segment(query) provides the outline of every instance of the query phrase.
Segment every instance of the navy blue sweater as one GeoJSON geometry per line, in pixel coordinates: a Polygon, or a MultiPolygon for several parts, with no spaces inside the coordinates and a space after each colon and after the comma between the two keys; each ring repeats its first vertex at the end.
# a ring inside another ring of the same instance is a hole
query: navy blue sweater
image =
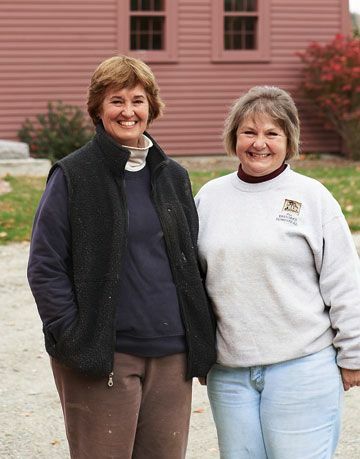
{"type": "Polygon", "coordinates": [[[150,196],[150,170],[146,167],[138,172],[125,171],[125,189],[128,212],[128,228],[127,245],[124,256],[123,269],[120,284],[120,304],[117,308],[116,328],[117,332],[116,349],[118,351],[145,356],[161,356],[185,351],[185,332],[181,317],[177,294],[171,271],[162,230],[159,219],[150,196]]]}

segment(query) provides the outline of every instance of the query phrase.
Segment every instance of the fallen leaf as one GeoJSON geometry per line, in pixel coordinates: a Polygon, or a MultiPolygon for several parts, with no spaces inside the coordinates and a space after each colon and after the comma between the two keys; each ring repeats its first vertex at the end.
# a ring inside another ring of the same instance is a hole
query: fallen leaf
{"type": "Polygon", "coordinates": [[[202,413],[206,410],[204,408],[200,407],[196,409],[192,412],[197,413],[202,413]]]}

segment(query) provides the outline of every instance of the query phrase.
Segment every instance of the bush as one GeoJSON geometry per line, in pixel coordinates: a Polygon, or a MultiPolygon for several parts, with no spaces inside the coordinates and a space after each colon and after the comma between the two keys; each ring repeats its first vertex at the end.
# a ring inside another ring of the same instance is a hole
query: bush
{"type": "Polygon", "coordinates": [[[82,111],[76,106],[68,105],[60,101],[55,103],[49,102],[47,106],[48,110],[46,114],[41,114],[37,115],[35,123],[27,118],[18,132],[19,139],[29,145],[30,153],[32,157],[50,159],[52,163],[62,158],[73,151],[77,149],[89,141],[93,134],[93,129],[86,120],[82,111]]]}
{"type": "Polygon", "coordinates": [[[304,70],[304,76],[301,86],[302,92],[317,106],[320,115],[327,121],[327,125],[335,128],[346,144],[348,154],[351,159],[360,160],[360,39],[356,37],[345,37],[341,35],[336,35],[332,42],[326,45],[315,43],[310,44],[304,52],[297,53],[305,65],[304,70]]]}

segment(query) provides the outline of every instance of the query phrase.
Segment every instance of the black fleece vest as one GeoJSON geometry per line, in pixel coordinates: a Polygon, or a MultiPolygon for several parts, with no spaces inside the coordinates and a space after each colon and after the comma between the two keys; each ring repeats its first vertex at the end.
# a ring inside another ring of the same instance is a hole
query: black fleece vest
{"type": "MultiPolygon", "coordinates": [[[[49,174],[57,167],[61,167],[65,175],[68,187],[72,244],[72,277],[78,310],[78,318],[57,342],[44,329],[47,352],[66,365],[90,376],[107,376],[112,370],[115,345],[115,314],[127,230],[127,210],[123,182],[124,168],[130,152],[118,146],[99,126],[94,140],[54,165],[49,174]]],[[[152,188],[152,198],[162,226],[171,268],[178,295],[186,335],[188,362],[187,377],[205,376],[215,359],[214,324],[198,267],[196,252],[198,225],[197,216],[186,171],[174,161],[168,158],[153,140],[154,145],[149,152],[147,162],[150,168],[152,188]]]]}

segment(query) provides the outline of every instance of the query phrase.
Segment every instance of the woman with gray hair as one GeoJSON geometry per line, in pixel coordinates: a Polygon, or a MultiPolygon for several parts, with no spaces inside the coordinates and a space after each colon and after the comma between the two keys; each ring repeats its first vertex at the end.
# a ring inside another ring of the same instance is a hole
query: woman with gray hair
{"type": "Polygon", "coordinates": [[[225,123],[224,142],[228,154],[237,156],[240,162],[238,171],[208,182],[195,197],[200,220],[199,253],[206,280],[206,287],[217,318],[217,361],[207,376],[208,393],[217,429],[221,459],[285,459],[332,458],[338,441],[343,390],[360,384],[360,272],[359,261],[349,229],[339,205],[327,189],[317,181],[293,171],[287,162],[298,155],[300,127],[297,109],[290,95],[282,89],[265,86],[252,88],[235,102],[225,123]]]}

